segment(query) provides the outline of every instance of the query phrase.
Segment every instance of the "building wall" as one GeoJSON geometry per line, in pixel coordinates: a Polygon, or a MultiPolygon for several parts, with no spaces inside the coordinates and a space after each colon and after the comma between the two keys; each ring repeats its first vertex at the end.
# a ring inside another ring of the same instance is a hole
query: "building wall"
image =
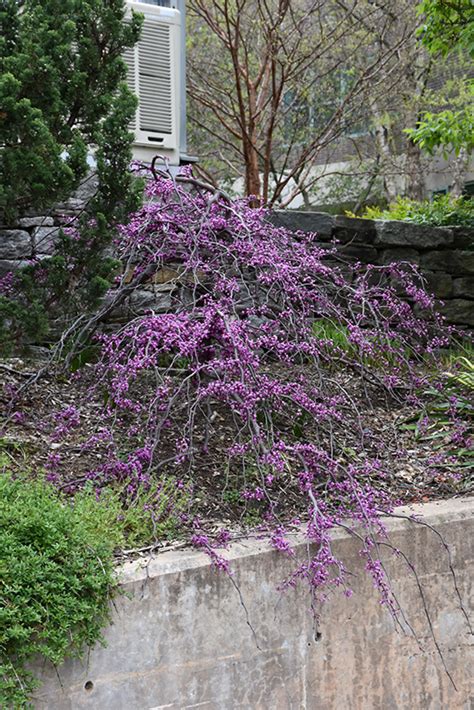
{"type": "MultiPolygon", "coordinates": [[[[331,154],[326,156],[326,160],[315,166],[311,173],[311,180],[315,180],[308,194],[308,200],[312,209],[321,209],[348,204],[354,204],[365,191],[371,177],[370,172],[371,158],[364,162],[356,161],[352,162],[339,151],[335,151],[331,154]]],[[[453,184],[455,166],[453,156],[446,158],[440,155],[429,159],[424,157],[422,161],[424,168],[423,180],[425,192],[428,198],[441,191],[448,191],[453,184]]],[[[394,174],[393,178],[399,194],[403,195],[405,191],[406,171],[404,167],[405,157],[402,153],[396,159],[393,166],[394,174]]],[[[374,187],[368,197],[368,202],[379,202],[384,197],[381,193],[380,176],[376,180],[374,187]]],[[[469,167],[463,172],[463,180],[465,184],[474,182],[474,159],[471,159],[469,167]]],[[[298,195],[286,207],[290,209],[306,209],[303,195],[298,195]]],[[[280,197],[284,201],[296,186],[295,181],[290,181],[280,197]]],[[[233,188],[237,194],[242,194],[244,181],[236,179],[233,188]]]]}

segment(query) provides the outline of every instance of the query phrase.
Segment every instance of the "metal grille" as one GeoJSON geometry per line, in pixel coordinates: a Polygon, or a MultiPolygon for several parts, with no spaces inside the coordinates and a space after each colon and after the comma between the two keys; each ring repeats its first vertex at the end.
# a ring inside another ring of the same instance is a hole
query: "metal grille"
{"type": "MultiPolygon", "coordinates": [[[[127,76],[126,78],[129,89],[135,94],[137,93],[136,82],[136,61],[135,48],[132,47],[125,50],[122,56],[127,66],[127,76]]],[[[130,129],[135,130],[136,126],[136,116],[135,114],[132,120],[131,120],[129,125],[130,129]]]]}
{"type": "Polygon", "coordinates": [[[172,0],[140,0],[141,3],[157,6],[168,8],[175,8],[177,3],[172,0]]]}
{"type": "Polygon", "coordinates": [[[172,98],[170,29],[167,25],[159,23],[147,18],[144,23],[138,48],[139,86],[139,94],[140,104],[139,109],[140,129],[145,131],[172,134],[172,98]]]}

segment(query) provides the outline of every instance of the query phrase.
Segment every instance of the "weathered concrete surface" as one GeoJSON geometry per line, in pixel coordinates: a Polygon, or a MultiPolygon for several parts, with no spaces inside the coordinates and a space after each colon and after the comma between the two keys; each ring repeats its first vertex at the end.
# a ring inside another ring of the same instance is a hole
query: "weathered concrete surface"
{"type": "MultiPolygon", "coordinates": [[[[438,537],[429,528],[403,520],[390,522],[391,541],[406,554],[417,569],[437,639],[458,690],[453,689],[436,652],[413,576],[398,556],[386,555],[392,583],[424,650],[409,636],[396,631],[391,617],[381,605],[363,570],[354,540],[341,533],[335,538],[334,549],[356,573],[353,598],[333,597],[323,611],[317,642],[305,590],[297,589],[281,594],[275,588],[308,553],[302,540],[295,537],[293,558],[277,553],[261,542],[250,541],[234,546],[227,554],[233,560],[234,578],[246,607],[251,628],[238,594],[229,578],[212,570],[205,555],[191,551],[169,551],[145,562],[127,564],[123,569],[124,586],[128,595],[117,599],[113,625],[106,632],[108,647],[93,650],[83,662],[69,662],[59,669],[60,684],[53,668],[43,668],[44,686],[37,696],[35,708],[47,709],[92,708],[99,710],[126,710],[202,708],[206,710],[230,710],[237,707],[255,710],[470,710],[474,705],[473,669],[474,665],[473,641],[457,602],[446,553],[438,537]]],[[[464,606],[472,611],[474,498],[428,504],[410,509],[439,531],[449,544],[464,606]]]]}

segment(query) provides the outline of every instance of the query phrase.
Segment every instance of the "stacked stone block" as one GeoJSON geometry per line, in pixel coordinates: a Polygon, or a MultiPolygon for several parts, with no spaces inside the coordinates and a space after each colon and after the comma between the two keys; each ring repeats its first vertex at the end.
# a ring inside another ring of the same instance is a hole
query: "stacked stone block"
{"type": "Polygon", "coordinates": [[[347,260],[380,265],[404,261],[418,265],[430,291],[441,301],[440,308],[449,322],[457,325],[474,327],[474,229],[466,227],[433,227],[404,222],[361,219],[315,212],[288,211],[274,211],[271,217],[272,223],[295,231],[316,232],[323,245],[335,246],[339,255],[347,260]]]}
{"type": "MultiPolygon", "coordinates": [[[[295,231],[316,232],[322,246],[335,247],[340,259],[380,265],[404,261],[416,264],[424,277],[429,290],[440,300],[440,308],[450,323],[474,328],[474,229],[465,227],[440,227],[422,226],[404,222],[360,219],[315,212],[274,211],[271,216],[272,223],[295,231]]],[[[35,258],[44,258],[52,255],[60,224],[64,224],[64,214],[72,217],[82,209],[85,200],[76,199],[77,204],[68,203],[60,206],[53,216],[32,216],[19,219],[15,228],[0,228],[0,277],[35,258]]],[[[171,307],[171,293],[180,284],[178,275],[158,273],[148,284],[144,284],[121,308],[119,313],[114,313],[112,318],[122,320],[150,309],[163,312],[171,307]]]]}

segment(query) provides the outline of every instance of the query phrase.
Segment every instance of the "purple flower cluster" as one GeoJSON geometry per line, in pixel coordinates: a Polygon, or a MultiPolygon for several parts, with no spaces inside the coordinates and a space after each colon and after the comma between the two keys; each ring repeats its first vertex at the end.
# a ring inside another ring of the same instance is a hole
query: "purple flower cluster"
{"type": "MultiPolygon", "coordinates": [[[[377,538],[386,535],[379,514],[391,510],[392,501],[371,482],[383,476],[382,466],[364,449],[368,434],[361,431],[356,460],[350,464],[334,432],[358,406],[332,375],[338,363],[400,401],[408,401],[420,384],[418,360],[447,342],[438,317],[420,319],[416,310],[433,311],[433,300],[417,284],[417,274],[393,265],[386,267],[338,266],[331,251],[320,247],[316,234],[294,233],[270,225],[265,209],[252,209],[245,200],[229,201],[226,197],[164,178],[149,182],[145,204],[120,230],[114,246],[127,269],[117,281],[118,290],[128,287],[126,276],[131,270],[138,284],[145,274],[150,284],[166,284],[172,304],[166,313],[149,310],[116,331],[96,336],[101,355],[95,367],[93,392],[103,401],[103,430],[89,440],[89,446],[102,446],[107,438],[108,460],[87,476],[101,487],[117,479],[131,490],[170,470],[194,482],[206,457],[220,445],[222,471],[234,477],[241,503],[261,510],[274,548],[291,554],[285,527],[278,517],[278,498],[290,491],[306,506],[306,532],[313,554],[294,572],[287,584],[307,581],[315,598],[322,601],[330,588],[340,588],[349,596],[346,568],[331,550],[331,531],[340,526],[358,530],[366,565],[385,603],[395,610],[382,567],[374,556],[377,538]],[[332,339],[318,324],[337,324],[343,342],[332,339]],[[127,441],[127,456],[120,455],[118,442],[127,441]]],[[[229,573],[229,563],[215,552],[216,541],[207,533],[193,530],[190,543],[208,553],[215,566],[229,573]]],[[[56,437],[79,424],[78,414],[69,410],[58,415],[56,437]]]]}

